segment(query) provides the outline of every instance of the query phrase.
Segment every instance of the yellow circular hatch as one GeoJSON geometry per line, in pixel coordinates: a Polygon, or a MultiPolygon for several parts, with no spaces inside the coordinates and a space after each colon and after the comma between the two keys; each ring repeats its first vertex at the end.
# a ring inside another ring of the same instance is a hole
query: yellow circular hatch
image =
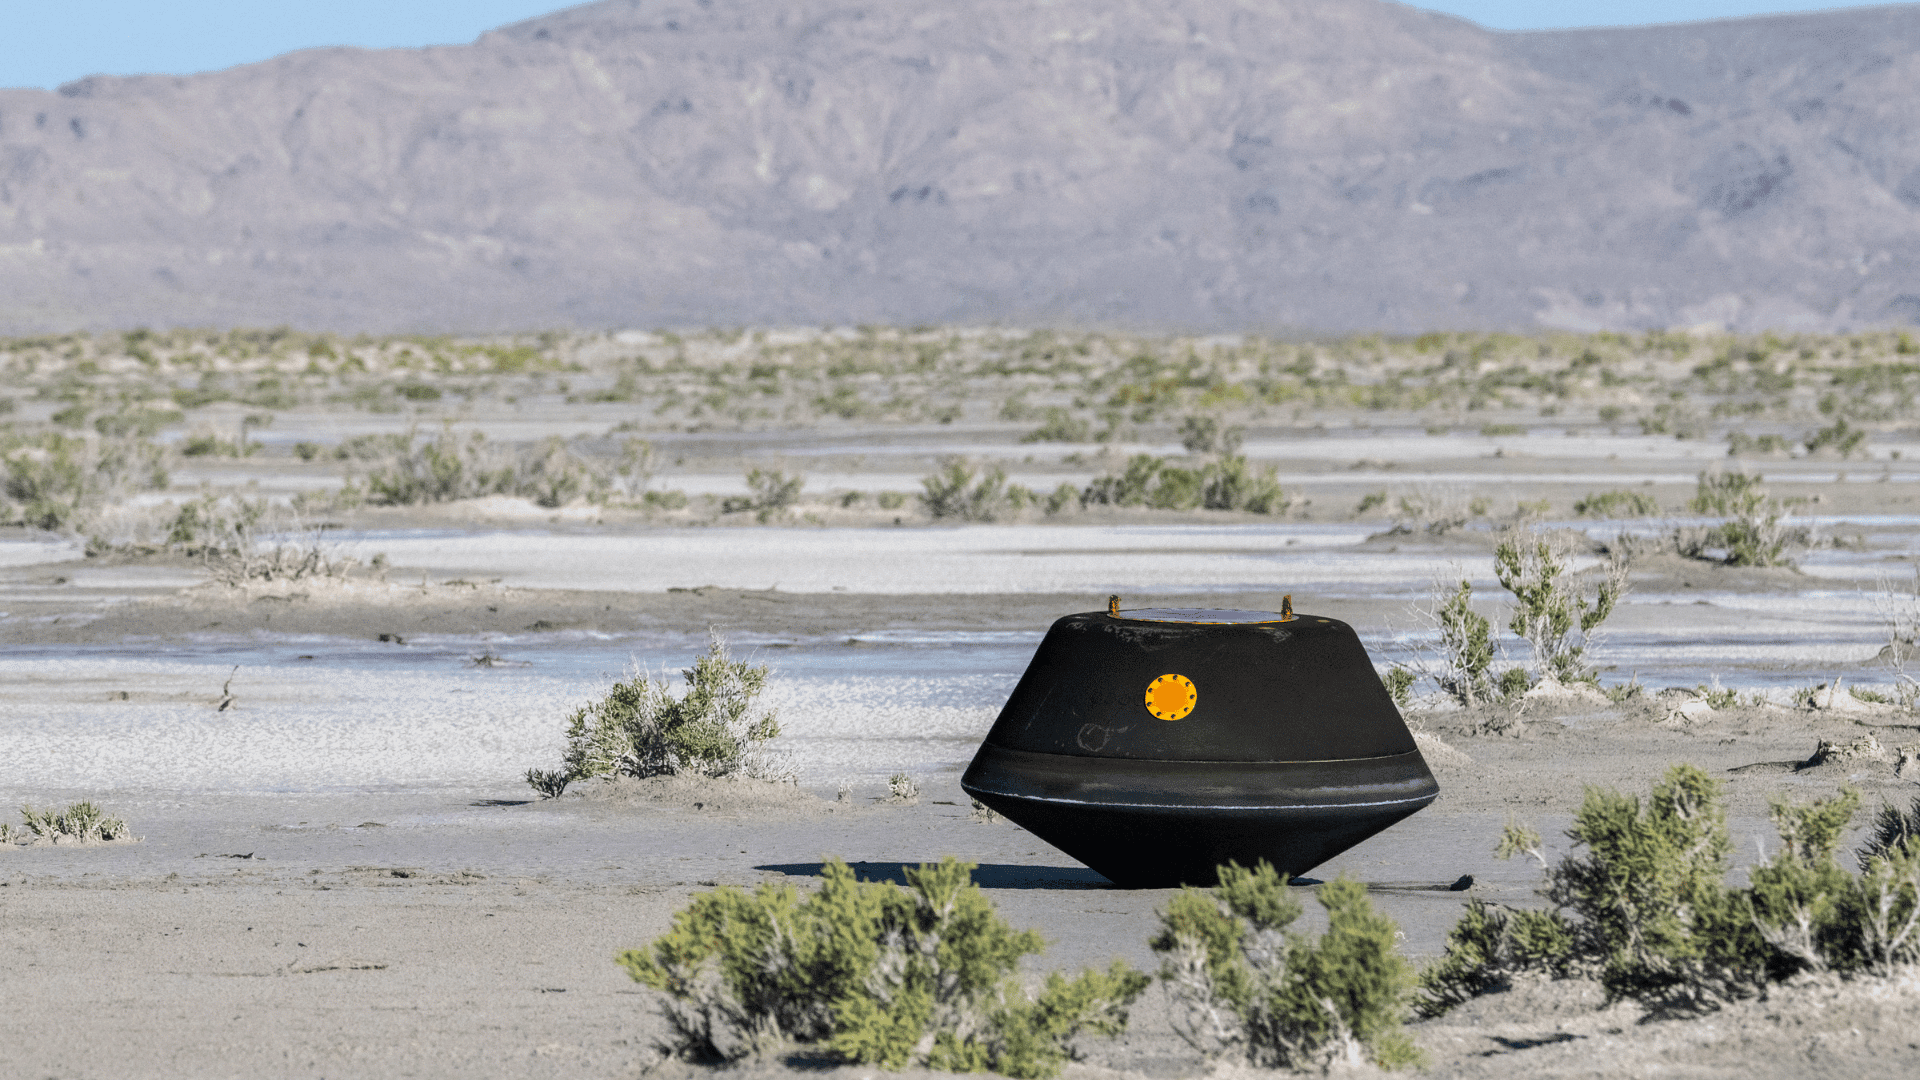
{"type": "Polygon", "coordinates": [[[1168,721],[1177,721],[1189,715],[1197,703],[1197,689],[1194,683],[1185,676],[1169,673],[1158,677],[1149,684],[1145,696],[1145,705],[1149,712],[1157,718],[1168,721]]]}

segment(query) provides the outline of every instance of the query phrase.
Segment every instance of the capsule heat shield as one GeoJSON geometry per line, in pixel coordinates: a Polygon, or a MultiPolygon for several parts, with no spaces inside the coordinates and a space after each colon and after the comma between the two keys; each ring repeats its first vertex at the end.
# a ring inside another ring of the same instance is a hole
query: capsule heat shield
{"type": "Polygon", "coordinates": [[[1072,614],[1054,623],[961,781],[969,794],[1121,885],[1212,884],[1218,864],[1266,860],[1283,873],[1299,875],[1433,802],[1438,787],[1351,626],[1325,617],[1204,609],[1148,610],[1072,614]]]}

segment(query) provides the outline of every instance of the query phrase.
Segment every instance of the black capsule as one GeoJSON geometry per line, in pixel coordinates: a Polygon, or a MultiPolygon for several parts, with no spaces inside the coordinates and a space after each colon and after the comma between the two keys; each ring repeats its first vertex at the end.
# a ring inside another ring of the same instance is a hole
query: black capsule
{"type": "Polygon", "coordinates": [[[1116,610],[1070,615],[1054,623],[961,781],[967,793],[1114,881],[1127,886],[1211,885],[1221,863],[1266,861],[1285,874],[1300,875],[1433,802],[1438,786],[1352,628],[1339,620],[1291,613],[1191,609],[1116,610]]]}

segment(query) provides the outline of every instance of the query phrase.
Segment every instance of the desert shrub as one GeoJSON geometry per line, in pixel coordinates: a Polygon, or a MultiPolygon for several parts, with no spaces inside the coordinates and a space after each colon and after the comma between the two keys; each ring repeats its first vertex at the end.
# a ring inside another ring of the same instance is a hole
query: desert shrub
{"type": "Polygon", "coordinates": [[[558,795],[568,783],[588,777],[619,775],[645,777],[686,772],[711,777],[777,778],[766,747],[780,732],[774,709],[760,711],[756,705],[768,679],[768,668],[732,659],[721,634],[711,636],[709,650],[682,673],[687,690],[677,697],[665,676],[656,680],[643,671],[613,685],[604,698],[581,707],[568,718],[564,767],[559,773],[534,768],[527,773],[528,783],[545,796],[558,795]]]}
{"type": "Polygon", "coordinates": [[[272,541],[263,537],[269,530],[261,524],[271,511],[267,501],[206,494],[181,506],[166,525],[165,546],[202,561],[214,580],[235,586],[254,581],[294,581],[348,576],[358,560],[338,555],[315,531],[300,531],[296,521],[290,531],[301,538],[272,541]]]}
{"type": "Polygon", "coordinates": [[[1472,705],[1489,697],[1489,676],[1494,654],[1490,621],[1471,609],[1471,584],[1463,579],[1456,590],[1435,609],[1435,621],[1440,631],[1440,665],[1436,679],[1442,689],[1466,705],[1472,705]]]}
{"type": "Polygon", "coordinates": [[[1821,429],[1805,437],[1804,446],[1809,453],[1817,453],[1829,449],[1837,451],[1843,460],[1852,456],[1866,440],[1868,433],[1864,430],[1852,427],[1847,419],[1842,417],[1832,425],[1821,429]]]}
{"type": "Polygon", "coordinates": [[[1920,797],[1916,797],[1905,811],[1884,802],[1871,823],[1867,837],[1855,854],[1863,870],[1843,915],[1855,928],[1854,960],[1871,972],[1890,975],[1895,968],[1920,963],[1920,797]]]}
{"type": "Polygon", "coordinates": [[[1671,434],[1679,439],[1700,438],[1706,434],[1705,421],[1692,406],[1684,402],[1664,402],[1654,407],[1651,413],[1637,418],[1644,435],[1671,434]]]}
{"type": "Polygon", "coordinates": [[[916,804],[920,793],[916,782],[905,773],[895,773],[889,780],[889,800],[896,803],[907,804],[916,804]]]}
{"type": "Polygon", "coordinates": [[[1772,950],[1768,974],[1777,980],[1804,969],[1824,972],[1830,961],[1851,950],[1849,922],[1843,910],[1853,880],[1835,859],[1841,834],[1859,807],[1859,793],[1849,788],[1833,797],[1799,805],[1774,800],[1769,813],[1782,841],[1782,849],[1751,869],[1748,899],[1755,928],[1772,950]]]}
{"type": "Polygon", "coordinates": [[[212,429],[203,428],[188,434],[180,445],[180,453],[187,457],[214,457],[243,458],[251,456],[259,450],[259,443],[247,438],[244,428],[240,439],[228,439],[212,429]]]}
{"type": "Polygon", "coordinates": [[[1873,860],[1887,858],[1920,835],[1920,796],[1916,796],[1909,808],[1903,811],[1890,803],[1883,803],[1876,812],[1867,835],[1855,855],[1862,866],[1873,860]]]}
{"type": "Polygon", "coordinates": [[[1590,788],[1568,835],[1587,854],[1567,857],[1549,871],[1549,897],[1573,914],[1610,992],[1677,1008],[1700,1008],[1745,996],[1759,985],[1761,952],[1751,917],[1725,883],[1730,845],[1719,783],[1697,768],[1685,765],[1672,767],[1646,802],[1608,790],[1590,788]]]}
{"type": "Polygon", "coordinates": [[[1390,693],[1398,692],[1410,704],[1412,687],[1421,675],[1431,679],[1435,685],[1461,705],[1472,706],[1495,698],[1497,683],[1492,668],[1496,653],[1491,622],[1471,608],[1472,585],[1463,578],[1453,590],[1437,579],[1432,585],[1425,608],[1417,608],[1415,612],[1438,632],[1438,643],[1431,660],[1423,651],[1408,665],[1394,665],[1387,678],[1390,693]]]}
{"type": "Polygon", "coordinates": [[[1785,438],[1776,434],[1749,435],[1743,432],[1733,431],[1728,434],[1728,457],[1749,454],[1783,455],[1790,452],[1791,446],[1785,438]]]}
{"type": "Polygon", "coordinates": [[[1202,504],[1206,480],[1204,471],[1170,464],[1162,464],[1155,482],[1147,492],[1146,505],[1156,509],[1187,511],[1199,508],[1202,504]]]}
{"type": "Polygon", "coordinates": [[[1715,710],[1734,708],[1740,703],[1740,696],[1737,690],[1721,686],[1716,675],[1711,684],[1701,684],[1696,687],[1697,695],[1715,710]]]}
{"type": "Polygon", "coordinates": [[[1518,976],[1529,972],[1564,978],[1575,965],[1573,929],[1560,913],[1511,907],[1477,898],[1470,900],[1462,917],[1449,931],[1443,957],[1420,972],[1419,983],[1424,996],[1415,1006],[1423,1016],[1434,1017],[1478,995],[1508,990],[1518,976]]]}
{"type": "Polygon", "coordinates": [[[1073,417],[1065,408],[1051,407],[1046,410],[1043,423],[1037,428],[1022,437],[1022,443],[1043,442],[1062,442],[1077,443],[1091,441],[1091,426],[1087,420],[1073,417]]]}
{"type": "Polygon", "coordinates": [[[555,508],[563,506],[586,494],[590,488],[592,479],[586,467],[571,453],[562,439],[550,436],[535,452],[520,455],[513,488],[516,493],[524,495],[542,507],[555,508]]]}
{"type": "Polygon", "coordinates": [[[945,458],[940,470],[922,479],[921,507],[934,519],[951,518],[966,521],[991,522],[1014,507],[1010,497],[1004,469],[995,464],[979,470],[961,457],[945,458]]]}
{"type": "Polygon", "coordinates": [[[1397,501],[1398,510],[1392,532],[1409,534],[1422,532],[1434,535],[1443,535],[1487,514],[1491,505],[1485,497],[1470,496],[1461,491],[1444,487],[1430,486],[1400,497],[1397,501]]]}
{"type": "MultiPolygon", "coordinates": [[[[1756,962],[1764,949],[1749,911],[1725,884],[1729,842],[1718,782],[1696,768],[1682,765],[1672,768],[1648,801],[1591,787],[1567,835],[1587,852],[1568,856],[1546,870],[1552,911],[1522,915],[1473,904],[1450,935],[1445,955],[1422,977],[1429,999],[1421,1008],[1435,1014],[1476,994],[1504,987],[1518,971],[1541,970],[1559,974],[1574,968],[1598,973],[1611,995],[1637,998],[1670,1007],[1705,1007],[1750,993],[1764,973],[1756,962]]],[[[1537,836],[1516,843],[1511,825],[1501,852],[1527,845],[1537,854],[1537,836]]]]}
{"type": "Polygon", "coordinates": [[[1037,499],[1047,515],[1057,515],[1071,506],[1078,505],[1082,490],[1071,483],[1061,482],[1053,492],[1037,499]]]}
{"type": "Polygon", "coordinates": [[[1710,471],[1699,474],[1696,495],[1690,505],[1695,512],[1724,518],[1723,522],[1699,537],[1695,544],[1678,539],[1683,554],[1703,558],[1707,548],[1724,549],[1723,562],[1731,566],[1757,566],[1792,565],[1786,554],[1789,547],[1807,543],[1806,531],[1787,525],[1788,509],[1761,486],[1762,476],[1735,471],[1727,472],[1710,471]]]}
{"type": "Polygon", "coordinates": [[[1514,666],[1503,670],[1496,679],[1495,684],[1497,694],[1500,698],[1509,699],[1522,695],[1535,685],[1535,681],[1524,667],[1514,666]]]}
{"type": "Polygon", "coordinates": [[[530,768],[525,775],[526,782],[544,799],[560,798],[571,781],[565,769],[553,770],[530,768]]]}
{"type": "Polygon", "coordinates": [[[969,821],[984,824],[993,824],[1006,819],[999,813],[978,800],[970,800],[969,821]]]}
{"type": "Polygon", "coordinates": [[[124,406],[116,412],[95,418],[93,426],[101,435],[113,438],[150,438],[166,426],[183,422],[184,414],[177,410],[165,407],[156,402],[143,402],[124,406]]]}
{"type": "Polygon", "coordinates": [[[1098,504],[1129,506],[1145,505],[1158,479],[1158,475],[1165,462],[1147,453],[1132,456],[1122,472],[1105,474],[1097,478],[1082,491],[1080,498],[1082,506],[1098,504]]]}
{"type": "Polygon", "coordinates": [[[1275,514],[1284,512],[1290,504],[1278,482],[1276,468],[1268,467],[1255,472],[1244,457],[1227,454],[1202,470],[1202,505],[1209,509],[1237,510],[1261,514],[1275,514]]]}
{"type": "Polygon", "coordinates": [[[1920,704],[1920,681],[1908,669],[1916,654],[1916,642],[1920,640],[1920,564],[1906,583],[1898,585],[1889,577],[1880,577],[1872,600],[1887,640],[1878,655],[1893,677],[1893,697],[1903,707],[1911,709],[1920,704]]]}
{"type": "Polygon", "coordinates": [[[685,505],[685,494],[652,492],[648,490],[656,469],[655,450],[651,443],[642,439],[629,437],[622,442],[619,456],[598,480],[607,495],[637,500],[649,505],[659,505],[659,499],[647,504],[646,495],[680,494],[679,505],[666,508],[675,509],[685,505]]]}
{"type": "Polygon", "coordinates": [[[5,470],[0,486],[12,521],[48,530],[77,529],[111,501],[135,491],[166,488],[168,481],[164,450],[143,438],[88,438],[52,433],[24,439],[0,432],[0,457],[5,470]]]}
{"type": "Polygon", "coordinates": [[[130,831],[124,819],[110,815],[90,801],[80,801],[59,810],[50,809],[38,810],[22,805],[21,810],[26,832],[35,840],[50,842],[85,842],[130,839],[130,831]]]}
{"type": "Polygon", "coordinates": [[[1567,836],[1585,850],[1547,868],[1547,896],[1554,910],[1507,917],[1503,926],[1487,906],[1471,907],[1449,938],[1447,953],[1422,979],[1430,999],[1422,1008],[1435,1013],[1477,993],[1501,987],[1515,970],[1539,970],[1554,974],[1596,972],[1612,996],[1637,999],[1657,1012],[1697,1012],[1759,993],[1766,985],[1806,972],[1885,974],[1920,962],[1920,850],[1907,815],[1885,808],[1860,856],[1861,873],[1851,875],[1837,860],[1838,841],[1858,808],[1859,796],[1850,789],[1804,804],[1774,800],[1770,813],[1782,847],[1750,870],[1745,888],[1726,884],[1729,841],[1720,783],[1690,765],[1672,767],[1646,802],[1608,790],[1590,788],[1567,836]]]}
{"type": "Polygon", "coordinates": [[[1395,665],[1383,675],[1383,684],[1396,704],[1403,709],[1412,705],[1412,689],[1418,678],[1415,672],[1403,666],[1395,665]]]}
{"type": "Polygon", "coordinates": [[[1256,1066],[1303,1069],[1370,1060],[1386,1069],[1419,1062],[1419,1053],[1400,1027],[1413,983],[1411,968],[1394,949],[1395,924],[1372,907],[1363,884],[1345,878],[1319,887],[1317,897],[1330,919],[1326,933],[1317,939],[1287,931],[1303,910],[1281,874],[1265,863],[1248,870],[1231,863],[1221,868],[1215,890],[1183,889],[1160,913],[1160,931],[1150,944],[1163,958],[1160,976],[1173,998],[1175,1031],[1210,1060],[1233,1054],[1256,1066]]]}
{"type": "Polygon", "coordinates": [[[754,512],[757,521],[763,524],[783,514],[798,501],[799,493],[804,486],[804,476],[797,474],[790,477],[783,471],[755,468],[749,471],[745,479],[750,494],[743,497],[728,497],[722,501],[722,513],[754,512]]]}
{"type": "Polygon", "coordinates": [[[344,440],[333,449],[332,456],[339,460],[364,461],[382,461],[390,456],[411,453],[416,436],[412,434],[383,434],[375,433],[354,436],[344,440]]]}
{"type": "Polygon", "coordinates": [[[1142,453],[1131,457],[1123,471],[1098,477],[1080,493],[1081,505],[1147,506],[1159,509],[1189,510],[1201,507],[1269,514],[1283,512],[1289,505],[1271,467],[1255,472],[1243,457],[1226,456],[1195,469],[1171,464],[1166,460],[1142,453]]]}
{"type": "Polygon", "coordinates": [[[1514,610],[1507,627],[1530,645],[1536,675],[1565,683],[1597,681],[1586,653],[1598,643],[1598,630],[1627,588],[1627,563],[1620,558],[1609,559],[1590,599],[1567,571],[1568,544],[1562,539],[1533,534],[1528,536],[1508,535],[1495,548],[1495,571],[1500,582],[1514,597],[1514,610]]]}
{"type": "Polygon", "coordinates": [[[269,507],[264,499],[252,500],[206,494],[181,506],[167,526],[166,545],[185,554],[196,556],[231,553],[244,544],[251,544],[253,530],[269,507]]]}
{"type": "Polygon", "coordinates": [[[1660,508],[1653,498],[1641,492],[1619,489],[1598,493],[1590,493],[1573,504],[1575,516],[1609,519],[1653,516],[1660,513],[1660,508]]]}
{"type": "Polygon", "coordinates": [[[628,440],[622,458],[611,466],[583,457],[561,438],[550,438],[535,446],[520,448],[491,444],[477,431],[463,437],[444,429],[436,438],[420,439],[416,434],[359,436],[342,442],[333,453],[339,459],[372,462],[365,479],[367,501],[382,505],[417,505],[494,495],[519,495],[551,509],[584,497],[603,497],[610,493],[629,493],[644,487],[650,472],[651,450],[637,440],[628,440]]]}
{"type": "MultiPolygon", "coordinates": [[[[446,429],[436,438],[420,441],[410,435],[397,451],[384,454],[365,477],[369,502],[385,505],[417,505],[512,492],[516,475],[509,451],[488,444],[484,436],[476,431],[463,438],[446,429]]],[[[353,454],[370,451],[380,444],[373,444],[365,448],[355,447],[353,454]]]]}
{"type": "Polygon", "coordinates": [[[1179,432],[1181,443],[1188,453],[1232,455],[1237,454],[1244,440],[1244,429],[1237,427],[1225,427],[1215,416],[1191,415],[1183,419],[1179,432]]]}
{"type": "Polygon", "coordinates": [[[1011,978],[1021,958],[1043,950],[1038,933],[1012,930],[969,877],[975,865],[950,858],[906,871],[907,887],[860,881],[838,857],[826,862],[821,889],[807,898],[791,885],[766,883],[751,892],[728,886],[700,894],[674,918],[672,931],[643,949],[621,952],[617,960],[635,980],[667,995],[661,1005],[671,1034],[659,1050],[683,1060],[714,1063],[771,1055],[798,1043],[844,1062],[966,1071],[990,1070],[1021,1078],[1051,1077],[1072,1054],[1073,1040],[1083,1032],[1118,1034],[1127,1024],[1126,1008],[1150,981],[1118,960],[1107,971],[1087,970],[1073,980],[1052,972],[1036,998],[1023,993],[1011,978]]]}

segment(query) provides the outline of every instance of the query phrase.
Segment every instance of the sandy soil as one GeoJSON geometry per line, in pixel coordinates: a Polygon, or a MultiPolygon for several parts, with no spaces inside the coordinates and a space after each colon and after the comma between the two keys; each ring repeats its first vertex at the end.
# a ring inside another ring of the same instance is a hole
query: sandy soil
{"type": "MultiPolygon", "coordinates": [[[[791,789],[752,800],[724,790],[532,802],[510,787],[492,797],[383,795],[188,798],[140,808],[140,843],[0,851],[0,937],[9,1030],[0,1053],[10,1075],[100,1076],[409,1075],[632,1075],[659,1029],[646,996],[611,963],[612,952],[656,936],[692,891],[715,884],[813,878],[825,853],[841,854],[869,877],[898,879],[899,867],[950,853],[980,862],[977,879],[1014,923],[1041,927],[1052,943],[1043,965],[1080,966],[1120,956],[1145,967],[1159,890],[1118,890],[1010,824],[973,822],[951,776],[927,784],[919,806],[894,806],[863,790],[850,806],[791,789]]],[[[1494,996],[1413,1029],[1439,1076],[1636,1075],[1680,1067],[1689,1075],[1910,1075],[1920,1059],[1908,1022],[1920,994],[1911,984],[1792,988],[1702,1021],[1642,1023],[1631,1006],[1603,1008],[1596,988],[1558,983],[1494,996]]],[[[1574,733],[1563,718],[1533,717],[1519,734],[1448,736],[1460,755],[1433,754],[1446,797],[1432,809],[1316,872],[1359,874],[1404,928],[1410,954],[1433,955],[1464,897],[1447,885],[1471,873],[1474,895],[1525,902],[1534,872],[1492,859],[1488,842],[1508,813],[1562,825],[1566,791],[1577,782],[1636,783],[1657,760],[1687,759],[1714,766],[1756,755],[1799,753],[1813,733],[1802,718],[1749,715],[1706,734],[1617,716],[1606,735],[1574,733]]],[[[1089,1042],[1087,1067],[1156,1076],[1191,1075],[1203,1066],[1171,1033],[1155,990],[1123,1040],[1089,1042]]],[[[1779,785],[1734,775],[1735,830],[1745,839],[1764,831],[1758,802],[1779,785]]],[[[1860,769],[1869,792],[1905,794],[1912,784],[1860,769]]]]}

